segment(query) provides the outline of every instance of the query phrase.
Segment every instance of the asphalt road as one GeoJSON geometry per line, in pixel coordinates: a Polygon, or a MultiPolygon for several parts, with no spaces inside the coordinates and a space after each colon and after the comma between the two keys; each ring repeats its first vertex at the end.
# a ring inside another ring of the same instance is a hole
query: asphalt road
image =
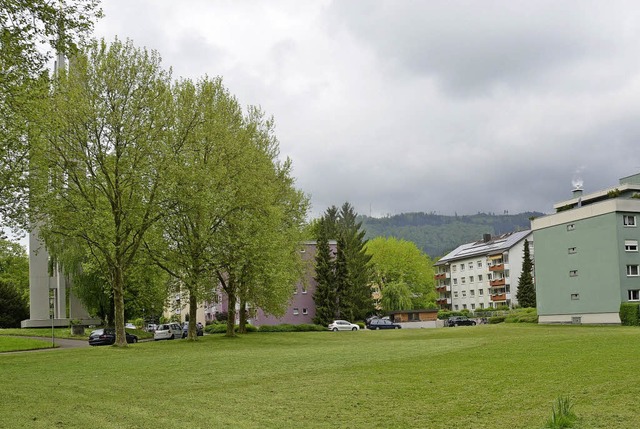
{"type": "MultiPolygon", "coordinates": [[[[30,350],[23,351],[7,352],[0,354],[30,353],[51,351],[54,350],[75,348],[90,347],[87,340],[66,339],[58,338],[54,338],[56,348],[50,348],[30,350]]],[[[41,340],[45,342],[51,343],[51,337],[23,337],[32,339],[41,340]]]]}

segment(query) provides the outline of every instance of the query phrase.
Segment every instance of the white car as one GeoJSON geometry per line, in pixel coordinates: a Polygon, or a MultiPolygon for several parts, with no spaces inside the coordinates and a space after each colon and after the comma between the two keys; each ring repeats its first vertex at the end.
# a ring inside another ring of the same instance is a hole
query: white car
{"type": "Polygon", "coordinates": [[[158,326],[154,332],[154,340],[173,339],[177,338],[181,338],[182,334],[182,327],[177,323],[169,323],[167,324],[162,324],[158,326]]]}
{"type": "Polygon", "coordinates": [[[329,323],[328,329],[332,331],[338,331],[342,330],[355,331],[359,330],[359,326],[357,325],[344,320],[334,320],[330,325],[329,323]]]}

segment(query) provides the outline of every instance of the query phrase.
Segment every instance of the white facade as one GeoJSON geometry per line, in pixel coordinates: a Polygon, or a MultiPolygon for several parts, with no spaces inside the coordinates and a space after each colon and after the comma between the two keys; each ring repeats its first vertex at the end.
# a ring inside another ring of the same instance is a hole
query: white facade
{"type": "Polygon", "coordinates": [[[525,239],[529,241],[530,253],[533,258],[533,246],[531,240],[531,231],[514,232],[496,237],[486,237],[480,241],[462,245],[441,259],[436,264],[436,291],[439,295],[437,301],[440,307],[456,311],[467,310],[472,311],[503,306],[511,307],[517,305],[516,293],[518,280],[521,273],[525,239]]]}

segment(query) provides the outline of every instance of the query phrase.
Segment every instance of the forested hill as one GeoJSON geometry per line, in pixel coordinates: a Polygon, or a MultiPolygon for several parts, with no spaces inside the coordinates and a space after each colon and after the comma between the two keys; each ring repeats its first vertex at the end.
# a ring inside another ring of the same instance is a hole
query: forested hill
{"type": "Polygon", "coordinates": [[[380,236],[387,237],[391,236],[413,242],[433,259],[443,256],[461,244],[479,240],[487,233],[494,235],[530,229],[530,218],[542,216],[544,213],[534,212],[526,212],[513,215],[499,215],[480,213],[475,215],[451,216],[422,213],[405,213],[382,218],[376,218],[365,216],[359,217],[368,239],[380,236]]]}

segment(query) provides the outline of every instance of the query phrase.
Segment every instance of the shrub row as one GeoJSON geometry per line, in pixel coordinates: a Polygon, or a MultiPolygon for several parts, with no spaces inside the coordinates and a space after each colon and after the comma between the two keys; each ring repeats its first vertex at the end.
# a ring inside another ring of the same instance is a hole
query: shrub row
{"type": "Polygon", "coordinates": [[[619,313],[622,326],[640,326],[640,303],[632,303],[626,302],[621,304],[619,313]]]}
{"type": "MultiPolygon", "coordinates": [[[[322,331],[326,330],[325,326],[313,324],[300,324],[296,325],[292,324],[282,324],[278,325],[265,325],[258,327],[251,325],[246,326],[248,332],[301,332],[322,331]]],[[[206,333],[213,334],[221,334],[226,333],[227,325],[224,323],[215,323],[207,325],[204,329],[206,333]]],[[[235,331],[237,332],[239,326],[235,324],[235,331]]]]}

